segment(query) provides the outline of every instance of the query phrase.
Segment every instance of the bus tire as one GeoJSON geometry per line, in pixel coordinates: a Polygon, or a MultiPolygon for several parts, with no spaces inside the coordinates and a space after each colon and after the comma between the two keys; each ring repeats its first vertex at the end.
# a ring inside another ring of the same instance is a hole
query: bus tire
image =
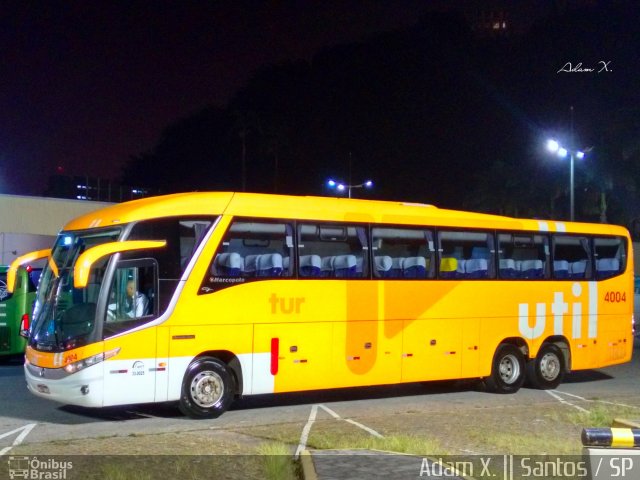
{"type": "Polygon", "coordinates": [[[499,346],[494,355],[491,375],[485,379],[485,383],[489,391],[502,394],[508,394],[517,392],[522,385],[525,379],[525,359],[521,350],[516,346],[509,344],[503,344],[499,346]]]}
{"type": "Polygon", "coordinates": [[[217,359],[210,357],[202,357],[194,360],[187,369],[183,382],[179,408],[182,413],[193,418],[216,418],[226,411],[233,399],[234,393],[232,376],[224,363],[217,359]]]}
{"type": "Polygon", "coordinates": [[[535,359],[531,360],[527,363],[527,378],[529,383],[535,388],[543,390],[556,388],[561,382],[565,374],[564,361],[564,357],[559,347],[554,344],[548,343],[541,347],[535,359]]]}

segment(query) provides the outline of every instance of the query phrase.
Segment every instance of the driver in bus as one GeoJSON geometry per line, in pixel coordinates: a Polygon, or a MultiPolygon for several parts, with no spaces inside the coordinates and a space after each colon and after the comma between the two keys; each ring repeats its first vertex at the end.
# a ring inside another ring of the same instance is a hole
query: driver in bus
{"type": "Polygon", "coordinates": [[[136,285],[134,280],[128,280],[126,288],[126,296],[120,310],[115,302],[108,305],[108,321],[112,321],[116,320],[116,311],[120,312],[117,316],[125,319],[130,318],[132,319],[142,317],[148,313],[148,299],[146,295],[136,290],[136,285]]]}
{"type": "Polygon", "coordinates": [[[134,279],[127,282],[125,305],[124,311],[126,316],[130,318],[137,318],[146,315],[148,310],[148,298],[142,293],[137,291],[134,279]]]}

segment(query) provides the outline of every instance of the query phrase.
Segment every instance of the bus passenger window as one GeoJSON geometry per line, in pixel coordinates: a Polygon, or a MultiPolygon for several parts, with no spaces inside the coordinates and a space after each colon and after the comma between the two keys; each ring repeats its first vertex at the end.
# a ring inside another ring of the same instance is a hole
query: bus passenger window
{"type": "Polygon", "coordinates": [[[294,267],[291,259],[293,252],[293,227],[288,223],[241,220],[232,222],[210,264],[208,273],[201,286],[200,293],[206,293],[237,284],[255,280],[291,277],[294,267]]]}
{"type": "Polygon", "coordinates": [[[494,237],[490,233],[474,231],[439,231],[438,236],[438,241],[440,256],[440,277],[447,279],[482,279],[495,278],[495,258],[494,237]]]}
{"type": "Polygon", "coordinates": [[[597,279],[603,279],[612,277],[625,271],[626,267],[626,243],[624,238],[620,237],[594,238],[594,246],[596,261],[596,275],[597,279]]]}
{"type": "Polygon", "coordinates": [[[553,235],[553,256],[554,278],[583,279],[590,279],[592,276],[590,240],[586,237],[565,235],[553,235]]]}
{"type": "Polygon", "coordinates": [[[299,269],[298,273],[300,278],[368,278],[368,244],[366,227],[346,224],[302,224],[298,226],[299,269]]]}
{"type": "Polygon", "coordinates": [[[374,227],[372,231],[372,247],[374,258],[374,265],[373,276],[380,278],[405,278],[410,279],[435,277],[435,253],[434,234],[431,230],[388,227],[374,227]]]}
{"type": "Polygon", "coordinates": [[[550,278],[551,272],[549,258],[549,254],[548,237],[544,235],[521,233],[514,234],[506,233],[502,233],[498,235],[498,274],[500,279],[541,279],[550,278]]]}

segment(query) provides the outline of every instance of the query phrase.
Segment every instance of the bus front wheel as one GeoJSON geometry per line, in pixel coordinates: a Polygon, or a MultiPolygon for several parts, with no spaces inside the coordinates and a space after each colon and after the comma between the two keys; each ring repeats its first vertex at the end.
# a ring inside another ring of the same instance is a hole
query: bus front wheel
{"type": "Polygon", "coordinates": [[[525,361],[524,356],[520,349],[513,345],[509,344],[503,344],[498,347],[494,356],[491,375],[485,381],[487,388],[493,392],[506,394],[518,392],[525,379],[525,361]]]}
{"type": "Polygon", "coordinates": [[[233,390],[232,377],[224,363],[212,357],[203,357],[195,360],[190,364],[184,377],[179,407],[182,413],[193,418],[217,418],[227,410],[233,398],[233,390]]]}
{"type": "Polygon", "coordinates": [[[529,382],[533,387],[544,390],[556,388],[561,382],[564,376],[565,371],[564,366],[564,357],[559,347],[554,344],[548,343],[541,347],[535,359],[529,361],[527,365],[527,377],[529,382]]]}

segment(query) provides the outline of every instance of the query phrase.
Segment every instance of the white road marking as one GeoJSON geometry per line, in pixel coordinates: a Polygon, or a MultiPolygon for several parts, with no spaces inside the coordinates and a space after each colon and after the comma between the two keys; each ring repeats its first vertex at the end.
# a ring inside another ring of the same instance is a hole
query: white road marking
{"type": "Polygon", "coordinates": [[[331,415],[336,419],[341,419],[341,418],[336,412],[329,408],[324,405],[320,404],[319,405],[320,409],[321,408],[331,415]]]}
{"type": "Polygon", "coordinates": [[[0,457],[4,455],[14,447],[19,445],[23,442],[26,437],[37,424],[28,424],[27,425],[5,433],[0,435],[0,439],[10,436],[21,431],[22,431],[14,441],[12,445],[1,450],[0,451],[0,457]]]}
{"type": "MultiPolygon", "coordinates": [[[[589,411],[577,405],[575,405],[569,402],[561,397],[557,394],[550,390],[546,390],[546,392],[557,400],[561,403],[572,407],[584,413],[589,413],[589,411]]],[[[564,392],[560,392],[558,393],[562,393],[564,392]]]]}
{"type": "Polygon", "coordinates": [[[554,390],[553,391],[559,394],[566,395],[587,402],[595,402],[625,407],[629,408],[633,408],[640,409],[640,406],[636,405],[632,405],[620,403],[597,399],[588,399],[577,395],[562,391],[554,390]]]}
{"type": "Polygon", "coordinates": [[[334,418],[338,420],[345,421],[364,430],[373,436],[380,438],[384,438],[384,436],[372,429],[358,422],[351,419],[343,419],[336,412],[322,404],[316,404],[318,405],[313,405],[307,422],[304,427],[300,439],[299,444],[294,455],[294,459],[298,459],[301,453],[305,450],[311,428],[316,419],[318,408],[319,407],[329,414],[334,418]]]}
{"type": "Polygon", "coordinates": [[[318,406],[330,414],[336,419],[343,420],[356,426],[366,431],[372,435],[378,438],[384,438],[384,436],[372,429],[362,424],[351,419],[343,419],[335,412],[329,408],[321,404],[318,406]]]}
{"type": "Polygon", "coordinates": [[[381,434],[374,430],[362,424],[351,419],[345,419],[345,421],[354,425],[366,431],[372,435],[378,438],[384,438],[381,434]]]}
{"type": "Polygon", "coordinates": [[[306,447],[306,445],[311,428],[316,418],[318,407],[318,405],[313,405],[307,422],[302,432],[299,444],[296,450],[294,457],[296,460],[299,458],[300,454],[306,447]]]}

